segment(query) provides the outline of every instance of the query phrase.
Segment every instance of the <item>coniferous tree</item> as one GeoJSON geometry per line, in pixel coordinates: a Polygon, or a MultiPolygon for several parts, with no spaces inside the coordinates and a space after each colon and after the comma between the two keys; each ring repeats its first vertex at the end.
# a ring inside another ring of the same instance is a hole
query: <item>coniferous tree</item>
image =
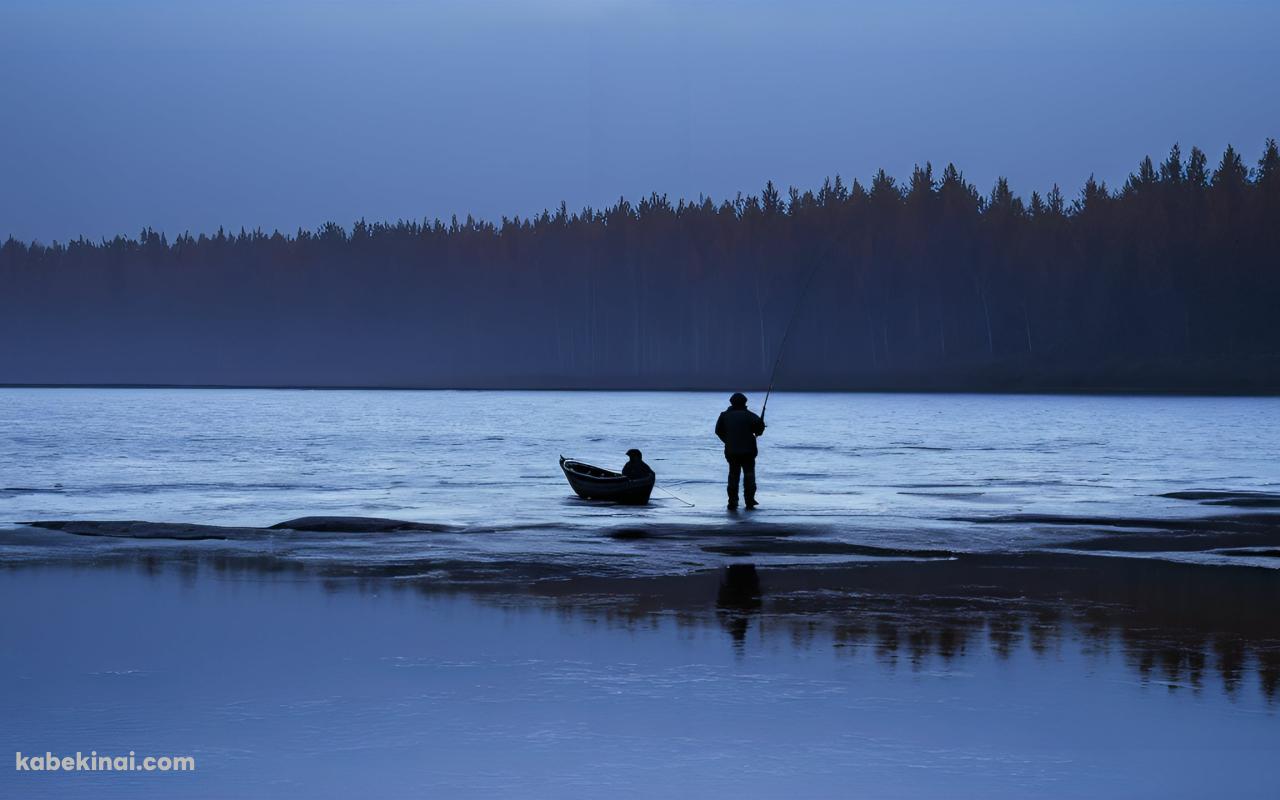
{"type": "Polygon", "coordinates": [[[813,191],[767,183],[760,194],[685,202],[658,195],[575,212],[562,203],[531,217],[372,222],[361,218],[349,230],[334,222],[288,235],[256,229],[170,236],[146,227],[134,237],[47,244],[7,238],[0,246],[0,337],[24,346],[0,349],[0,382],[73,382],[483,386],[712,387],[766,382],[794,309],[798,308],[779,380],[791,388],[1113,388],[1273,390],[1280,388],[1280,333],[1271,321],[1280,302],[1280,149],[1269,139],[1254,170],[1229,146],[1211,173],[1203,150],[1173,147],[1161,163],[1144,157],[1117,193],[1091,176],[1073,202],[1056,185],[1024,202],[1004,177],[982,196],[954,164],[916,166],[903,184],[879,169],[867,185],[835,176],[813,191]]]}

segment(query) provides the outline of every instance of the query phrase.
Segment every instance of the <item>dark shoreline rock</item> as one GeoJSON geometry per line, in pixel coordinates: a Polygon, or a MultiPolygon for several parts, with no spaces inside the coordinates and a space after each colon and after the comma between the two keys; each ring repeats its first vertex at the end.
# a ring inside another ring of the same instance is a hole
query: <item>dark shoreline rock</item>
{"type": "Polygon", "coordinates": [[[314,516],[293,519],[267,527],[225,526],[180,522],[154,522],[134,520],[39,520],[20,523],[29,527],[58,531],[75,535],[147,540],[164,539],[187,541],[260,539],[292,533],[344,533],[367,534],[410,532],[439,532],[453,530],[453,526],[379,518],[314,516]]]}
{"type": "Polygon", "coordinates": [[[1195,501],[1201,505],[1246,508],[1280,508],[1280,493],[1251,490],[1234,491],[1216,490],[1190,490],[1165,493],[1156,496],[1165,498],[1195,501]]]}
{"type": "Polygon", "coordinates": [[[932,559],[952,558],[956,554],[948,550],[899,548],[875,546],[835,541],[796,540],[760,541],[741,540],[720,544],[705,545],[700,548],[705,552],[738,557],[753,555],[793,555],[797,556],[840,555],[852,555],[891,558],[932,559]]]}
{"type": "Polygon", "coordinates": [[[224,540],[262,537],[266,535],[265,529],[221,526],[190,523],[169,523],[128,520],[116,521],[81,520],[48,520],[20,523],[30,527],[57,531],[82,536],[140,539],[167,539],[192,541],[203,540],[224,540]]]}
{"type": "Polygon", "coordinates": [[[382,518],[339,516],[308,516],[289,520],[270,526],[268,530],[290,530],[302,532],[341,533],[384,533],[418,531],[427,532],[442,532],[456,529],[451,525],[433,523],[423,523],[382,518]]]}
{"type": "Polygon", "coordinates": [[[1016,514],[985,516],[948,517],[947,521],[965,522],[979,524],[1021,524],[1103,528],[1166,530],[1211,534],[1226,530],[1260,532],[1280,531],[1280,514],[1262,513],[1243,513],[1190,518],[1168,518],[1080,516],[1045,514],[1016,514]]]}
{"type": "Polygon", "coordinates": [[[1043,525],[1064,528],[1079,528],[1095,536],[1050,544],[1043,548],[1086,551],[1143,552],[1203,552],[1234,548],[1250,548],[1280,546],[1280,514],[1256,513],[1239,513],[1205,517],[1167,519],[1024,514],[959,518],[954,520],[982,524],[1012,524],[1043,525]]]}

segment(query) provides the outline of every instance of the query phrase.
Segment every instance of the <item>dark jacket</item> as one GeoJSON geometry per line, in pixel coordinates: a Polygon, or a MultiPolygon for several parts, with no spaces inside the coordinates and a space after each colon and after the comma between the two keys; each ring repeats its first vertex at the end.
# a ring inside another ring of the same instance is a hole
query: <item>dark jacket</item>
{"type": "Polygon", "coordinates": [[[764,434],[765,425],[762,419],[747,408],[731,406],[719,415],[714,432],[725,444],[724,451],[726,457],[753,457],[757,455],[756,437],[764,434]]]}
{"type": "Polygon", "coordinates": [[[623,466],[621,471],[624,476],[628,478],[643,478],[653,473],[652,469],[642,460],[639,459],[630,460],[623,466]]]}

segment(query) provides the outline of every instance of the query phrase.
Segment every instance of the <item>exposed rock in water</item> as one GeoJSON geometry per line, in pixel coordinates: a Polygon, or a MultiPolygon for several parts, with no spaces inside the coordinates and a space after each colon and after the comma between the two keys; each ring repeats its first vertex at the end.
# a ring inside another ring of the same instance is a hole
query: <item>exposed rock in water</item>
{"type": "Polygon", "coordinates": [[[132,520],[47,520],[22,523],[31,527],[57,531],[84,536],[142,539],[203,540],[239,540],[286,536],[290,533],[387,533],[417,531],[444,531],[453,529],[449,525],[413,522],[379,518],[314,516],[285,521],[267,528],[224,526],[179,522],[152,522],[132,520]]]}
{"type": "Polygon", "coordinates": [[[785,541],[755,540],[740,540],[723,544],[707,545],[700,548],[705,552],[741,557],[758,554],[774,554],[802,556],[813,555],[855,555],[894,558],[950,558],[955,555],[950,551],[937,549],[916,549],[881,547],[833,541],[797,540],[785,541]]]}
{"type": "Polygon", "coordinates": [[[191,523],[172,523],[137,521],[53,520],[22,523],[32,527],[59,531],[76,535],[141,539],[212,540],[255,538],[267,536],[267,530],[258,528],[216,526],[191,523]]]}
{"type": "Polygon", "coordinates": [[[1248,508],[1280,508],[1280,494],[1270,492],[1256,491],[1191,490],[1171,492],[1157,495],[1164,498],[1196,501],[1203,505],[1248,508]]]}
{"type": "MultiPolygon", "coordinates": [[[[1280,546],[1280,514],[1252,513],[1237,513],[1210,517],[1169,519],[1018,514],[987,517],[959,518],[963,521],[985,524],[1020,524],[1043,525],[1064,529],[1077,527],[1099,535],[1089,538],[1050,544],[1050,548],[1086,551],[1143,552],[1197,552],[1219,550],[1223,548],[1254,548],[1280,546]]],[[[1203,496],[1207,492],[1183,493],[1203,496]]]]}
{"type": "Polygon", "coordinates": [[[1217,551],[1217,552],[1224,555],[1239,557],[1276,558],[1280,558],[1280,549],[1228,549],[1217,551]]]}
{"type": "Polygon", "coordinates": [[[950,517],[945,520],[983,524],[1018,524],[1125,529],[1147,529],[1159,531],[1182,531],[1190,533],[1213,534],[1228,531],[1265,533],[1280,532],[1280,514],[1260,513],[1235,513],[1196,518],[1146,518],[1079,516],[1042,514],[1016,514],[989,516],[950,517]]]}
{"type": "Polygon", "coordinates": [[[270,526],[270,530],[288,530],[308,532],[365,533],[381,533],[419,531],[438,532],[452,530],[452,526],[443,524],[414,522],[382,518],[351,517],[341,516],[308,516],[289,520],[270,526]]]}
{"type": "Polygon", "coordinates": [[[1216,551],[1226,555],[1253,555],[1257,551],[1237,550],[1222,550],[1222,548],[1245,548],[1280,544],[1280,536],[1257,533],[1200,533],[1168,532],[1151,534],[1117,534],[1071,542],[1063,542],[1050,546],[1055,548],[1084,551],[1141,552],[1205,552],[1216,551]]]}

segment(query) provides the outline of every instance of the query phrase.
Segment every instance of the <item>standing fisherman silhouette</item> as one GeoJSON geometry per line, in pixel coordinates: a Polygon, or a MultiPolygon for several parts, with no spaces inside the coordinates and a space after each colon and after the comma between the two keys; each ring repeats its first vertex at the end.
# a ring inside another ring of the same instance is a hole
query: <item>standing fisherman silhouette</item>
{"type": "MultiPolygon", "coordinates": [[[[729,465],[728,488],[728,508],[733,511],[738,506],[738,479],[742,478],[747,510],[759,506],[756,501],[755,460],[758,454],[756,439],[764,434],[765,427],[764,416],[793,325],[801,309],[802,303],[819,269],[838,243],[843,240],[843,236],[830,242],[824,254],[810,268],[798,295],[779,344],[760,415],[756,415],[747,408],[747,397],[738,391],[730,397],[730,407],[720,414],[715,429],[716,434],[725,445],[724,452],[729,465]]],[[[847,228],[845,235],[856,229],[847,228]]]]}
{"type": "Polygon", "coordinates": [[[729,466],[727,492],[728,490],[728,509],[736,509],[738,505],[740,476],[742,480],[746,509],[752,509],[758,505],[756,498],[755,461],[758,454],[756,438],[764,434],[765,426],[763,419],[748,409],[746,396],[739,392],[731,395],[729,408],[720,414],[715,427],[715,433],[724,444],[724,454],[729,466]]]}

